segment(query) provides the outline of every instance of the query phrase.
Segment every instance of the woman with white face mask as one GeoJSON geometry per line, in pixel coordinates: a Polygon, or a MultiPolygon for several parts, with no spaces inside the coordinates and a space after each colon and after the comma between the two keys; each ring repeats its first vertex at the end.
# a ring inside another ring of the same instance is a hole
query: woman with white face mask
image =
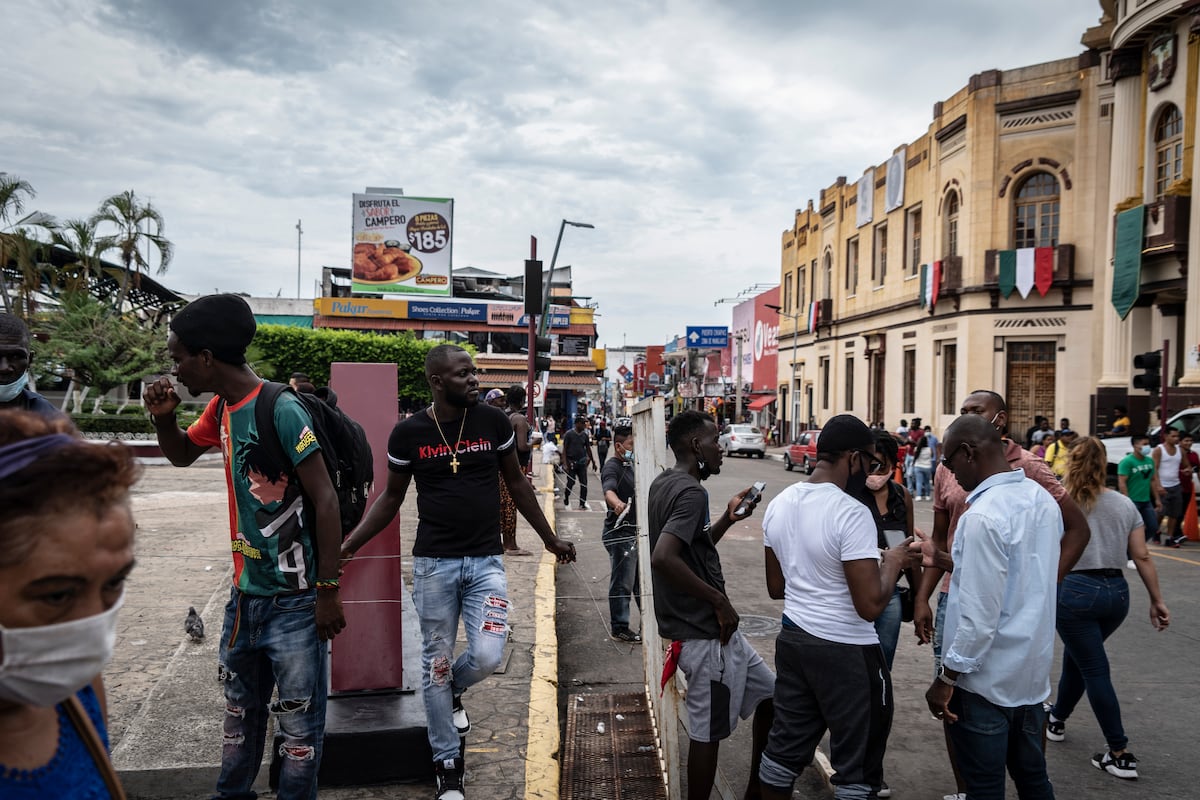
{"type": "Polygon", "coordinates": [[[67,420],[50,420],[28,412],[0,412],[0,573],[0,797],[15,800],[30,798],[124,798],[107,754],[105,697],[100,673],[111,657],[116,637],[116,617],[123,598],[125,580],[134,564],[134,527],[128,494],[139,473],[130,451],[121,445],[101,446],[82,441],[67,420]]]}

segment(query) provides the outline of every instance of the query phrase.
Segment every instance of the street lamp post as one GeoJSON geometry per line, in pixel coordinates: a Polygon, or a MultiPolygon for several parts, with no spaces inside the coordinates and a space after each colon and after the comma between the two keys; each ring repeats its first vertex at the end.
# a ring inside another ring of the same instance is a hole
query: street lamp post
{"type": "Polygon", "coordinates": [[[595,226],[589,223],[572,221],[562,219],[557,238],[547,279],[543,291],[542,314],[540,322],[538,335],[545,336],[548,325],[548,321],[551,289],[557,258],[565,227],[569,225],[574,227],[594,229],[595,226]]]}
{"type": "Polygon", "coordinates": [[[796,361],[797,353],[799,312],[791,313],[785,311],[778,305],[766,304],[766,307],[776,311],[779,316],[789,318],[793,323],[792,340],[792,354],[789,389],[789,398],[792,404],[792,412],[790,422],[791,433],[790,441],[795,441],[798,434],[797,426],[798,406],[796,400],[798,392],[796,385],[796,361]]]}

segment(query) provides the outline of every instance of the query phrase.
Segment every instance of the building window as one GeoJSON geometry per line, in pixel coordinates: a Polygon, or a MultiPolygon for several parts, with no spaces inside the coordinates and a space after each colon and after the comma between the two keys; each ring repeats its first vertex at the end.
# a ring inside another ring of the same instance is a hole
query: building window
{"type": "Polygon", "coordinates": [[[821,357],[819,361],[819,368],[821,379],[822,408],[827,411],[830,407],[830,357],[821,357]]]}
{"type": "Polygon", "coordinates": [[[916,348],[906,348],[903,354],[903,413],[910,414],[915,413],[916,358],[916,348]]]}
{"type": "Polygon", "coordinates": [[[822,299],[831,299],[832,295],[833,273],[833,266],[831,253],[827,251],[824,257],[824,263],[822,293],[822,299]]]}
{"type": "Polygon", "coordinates": [[[874,286],[881,286],[885,283],[887,264],[887,247],[888,239],[886,222],[875,227],[874,234],[874,246],[872,268],[872,280],[874,286]]]}
{"type": "Polygon", "coordinates": [[[785,313],[791,313],[792,284],[793,276],[789,274],[785,276],[784,286],[783,309],[785,313]]]}
{"type": "Polygon", "coordinates": [[[945,256],[954,257],[958,255],[958,226],[960,205],[957,193],[952,192],[946,196],[944,208],[945,238],[945,256]]]}
{"type": "Polygon", "coordinates": [[[797,313],[803,314],[807,313],[807,271],[806,267],[802,266],[798,269],[796,280],[796,309],[797,313]]]}
{"type": "Polygon", "coordinates": [[[859,239],[856,237],[847,242],[846,270],[845,275],[845,288],[848,293],[852,295],[856,292],[858,280],[859,256],[859,239]]]}
{"type": "Polygon", "coordinates": [[[918,274],[921,257],[921,208],[918,206],[908,211],[906,223],[905,276],[914,276],[918,274]]]}
{"type": "Polygon", "coordinates": [[[853,356],[847,356],[845,362],[846,375],[845,378],[845,407],[848,409],[854,409],[854,369],[855,365],[853,356]]]}
{"type": "Polygon", "coordinates": [[[1016,193],[1015,199],[1014,245],[1016,249],[1036,247],[1053,247],[1058,244],[1060,211],[1059,184],[1053,174],[1038,172],[1025,179],[1016,193]]]}
{"type": "Polygon", "coordinates": [[[941,413],[945,415],[957,414],[959,408],[958,404],[957,375],[957,343],[943,343],[941,348],[942,356],[942,404],[941,413]]]}
{"type": "Polygon", "coordinates": [[[1156,124],[1154,137],[1155,147],[1155,199],[1160,200],[1165,196],[1166,188],[1183,177],[1183,126],[1182,117],[1176,105],[1168,105],[1161,113],[1156,124]]]}

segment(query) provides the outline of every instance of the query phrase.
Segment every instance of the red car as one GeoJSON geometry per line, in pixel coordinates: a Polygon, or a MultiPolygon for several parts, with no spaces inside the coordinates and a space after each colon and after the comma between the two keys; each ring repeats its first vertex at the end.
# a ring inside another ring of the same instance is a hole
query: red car
{"type": "Polygon", "coordinates": [[[798,439],[785,450],[783,459],[786,470],[791,471],[793,467],[799,465],[806,474],[811,474],[817,460],[817,443],[821,429],[810,429],[801,433],[798,439]]]}

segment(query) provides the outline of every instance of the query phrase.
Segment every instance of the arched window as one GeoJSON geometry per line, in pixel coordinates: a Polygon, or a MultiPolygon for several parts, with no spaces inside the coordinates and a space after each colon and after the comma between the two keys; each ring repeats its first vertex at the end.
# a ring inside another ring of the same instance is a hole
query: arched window
{"type": "Polygon", "coordinates": [[[1023,181],[1015,194],[1014,245],[1016,249],[1035,247],[1052,247],[1058,245],[1060,210],[1059,184],[1055,176],[1045,172],[1038,172],[1029,176],[1023,181]]]}
{"type": "Polygon", "coordinates": [[[951,257],[958,256],[958,237],[959,203],[957,192],[952,192],[946,196],[943,209],[945,241],[945,255],[951,257]]]}
{"type": "Polygon", "coordinates": [[[833,266],[831,253],[827,251],[824,256],[823,263],[823,272],[822,299],[830,299],[832,296],[833,274],[833,266]]]}
{"type": "Polygon", "coordinates": [[[1161,200],[1170,185],[1181,178],[1183,173],[1183,124],[1182,117],[1177,107],[1172,104],[1163,109],[1158,118],[1154,131],[1155,153],[1155,200],[1161,200]]]}

